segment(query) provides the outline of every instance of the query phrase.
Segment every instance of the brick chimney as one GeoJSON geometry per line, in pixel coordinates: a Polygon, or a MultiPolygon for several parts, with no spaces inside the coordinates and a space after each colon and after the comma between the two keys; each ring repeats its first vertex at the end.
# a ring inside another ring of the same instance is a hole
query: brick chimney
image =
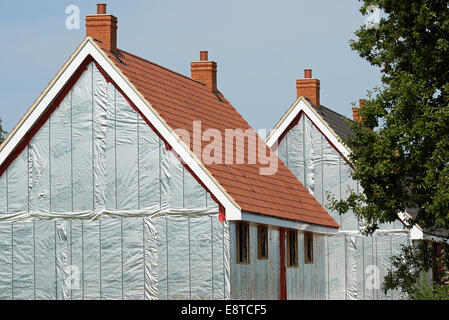
{"type": "Polygon", "coordinates": [[[218,93],[217,86],[217,63],[212,61],[208,61],[208,51],[200,51],[200,62],[191,62],[191,78],[204,84],[214,93],[218,93]]]}
{"type": "Polygon", "coordinates": [[[99,42],[100,47],[108,51],[115,52],[117,51],[117,25],[118,21],[116,17],[112,15],[108,15],[106,12],[106,4],[97,4],[97,15],[86,15],[86,36],[90,36],[99,42]]]}
{"type": "Polygon", "coordinates": [[[320,80],[312,78],[312,69],[304,69],[304,79],[299,79],[296,81],[297,93],[297,98],[302,96],[308,98],[316,107],[320,108],[320,80]]]}
{"type": "Polygon", "coordinates": [[[359,101],[359,105],[358,109],[357,107],[352,108],[353,114],[353,120],[357,122],[359,122],[361,120],[361,116],[359,115],[359,111],[364,105],[366,100],[364,99],[360,99],[359,101]]]}

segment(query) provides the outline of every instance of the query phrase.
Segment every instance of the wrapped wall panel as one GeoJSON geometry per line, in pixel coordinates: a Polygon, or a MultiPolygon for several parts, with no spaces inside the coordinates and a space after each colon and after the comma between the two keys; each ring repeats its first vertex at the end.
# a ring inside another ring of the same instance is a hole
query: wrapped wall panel
{"type": "MultiPolygon", "coordinates": [[[[124,266],[122,258],[123,254],[123,237],[122,239],[123,221],[120,219],[109,219],[103,221],[101,225],[101,234],[102,238],[101,245],[101,300],[119,300],[124,298],[123,293],[123,284],[124,286],[123,271],[124,266]]],[[[138,233],[138,228],[133,232],[138,233]]]]}
{"type": "MultiPolygon", "coordinates": [[[[352,168],[341,158],[340,162],[341,192],[341,199],[345,199],[349,196],[351,191],[358,193],[357,192],[357,182],[353,180],[351,176],[352,168]]],[[[354,212],[350,211],[349,212],[341,216],[340,223],[340,230],[346,231],[347,230],[358,230],[359,226],[357,217],[352,213],[354,212]]]]}
{"type": "Polygon", "coordinates": [[[144,221],[140,218],[132,219],[123,219],[123,252],[122,256],[123,260],[123,298],[127,300],[143,300],[145,296],[144,293],[144,287],[145,283],[144,278],[144,251],[143,247],[144,243],[144,221]]]}
{"type": "Polygon", "coordinates": [[[50,171],[51,196],[47,196],[51,201],[51,210],[55,212],[68,212],[72,211],[73,204],[72,199],[72,92],[71,90],[58,107],[53,113],[50,118],[50,140],[49,145],[50,154],[49,154],[51,166],[50,171]]]}
{"type": "Polygon", "coordinates": [[[116,145],[117,135],[116,125],[117,119],[117,95],[118,93],[112,83],[108,83],[107,88],[107,92],[108,98],[106,110],[106,131],[105,154],[106,161],[105,164],[105,207],[109,210],[117,210],[118,205],[117,200],[117,186],[116,182],[117,178],[117,149],[116,145]]]}
{"type": "MultiPolygon", "coordinates": [[[[168,266],[167,270],[168,284],[168,298],[171,300],[181,299],[191,295],[190,282],[191,274],[206,273],[206,279],[198,289],[205,289],[208,293],[201,293],[197,291],[200,296],[204,294],[204,298],[211,299],[211,284],[206,282],[207,280],[211,279],[211,270],[212,260],[210,248],[211,235],[210,234],[210,227],[204,231],[204,225],[200,222],[200,230],[194,230],[193,233],[199,236],[199,243],[203,242],[202,250],[195,251],[201,254],[196,257],[201,267],[207,266],[205,270],[198,270],[196,266],[191,269],[192,264],[186,263],[186,258],[189,254],[190,245],[189,238],[190,234],[188,219],[181,217],[168,217],[167,218],[168,229],[167,230],[167,254],[168,266]]],[[[198,241],[192,242],[198,244],[198,241]]]]}
{"type": "Polygon", "coordinates": [[[13,300],[13,288],[12,284],[13,280],[13,223],[6,223],[2,222],[4,223],[0,223],[0,289],[0,300],[13,300]]]}
{"type": "Polygon", "coordinates": [[[7,213],[9,214],[13,213],[28,212],[28,199],[29,177],[29,149],[27,146],[18,157],[13,161],[4,174],[6,174],[7,184],[7,213]]]}
{"type": "Polygon", "coordinates": [[[99,300],[101,296],[101,246],[100,237],[101,223],[98,221],[83,221],[82,225],[83,241],[82,253],[83,273],[82,281],[83,293],[83,299],[88,300],[99,300]]]}
{"type": "Polygon", "coordinates": [[[117,113],[116,130],[117,171],[117,177],[116,181],[117,187],[117,210],[134,210],[138,208],[138,190],[139,192],[138,165],[138,115],[129,105],[125,98],[121,95],[117,95],[116,100],[117,113]]]}
{"type": "Polygon", "coordinates": [[[160,160],[159,139],[155,132],[141,119],[139,122],[139,201],[140,209],[153,210],[156,208],[160,208],[161,204],[161,198],[160,183],[154,183],[160,179],[160,160]]]}
{"type": "Polygon", "coordinates": [[[359,265],[359,261],[357,258],[358,244],[355,236],[345,236],[345,259],[346,269],[345,273],[346,283],[346,300],[358,300],[358,285],[359,281],[358,276],[358,271],[362,266],[359,265]]]}
{"type": "Polygon", "coordinates": [[[29,186],[28,201],[29,211],[34,212],[50,212],[50,171],[51,165],[49,148],[50,134],[50,128],[49,121],[41,127],[41,128],[32,139],[29,148],[29,186]]]}
{"type": "Polygon", "coordinates": [[[283,160],[291,171],[295,174],[303,184],[306,184],[304,166],[305,166],[304,147],[304,118],[302,117],[299,121],[298,125],[292,128],[286,135],[284,139],[286,139],[286,156],[283,160]]]}
{"type": "Polygon", "coordinates": [[[90,64],[87,69],[81,76],[72,89],[72,178],[73,206],[73,211],[93,211],[93,188],[94,183],[93,172],[93,103],[92,96],[93,64],[90,64]],[[85,195],[92,195],[91,198],[85,195]]]}
{"type": "Polygon", "coordinates": [[[63,257],[62,251],[67,248],[60,248],[58,239],[57,226],[56,221],[33,221],[35,234],[34,245],[34,252],[35,260],[33,268],[33,272],[35,276],[34,282],[35,292],[35,299],[42,300],[52,300],[64,298],[64,294],[61,283],[65,280],[64,279],[61,274],[59,266],[62,268],[64,267],[64,261],[58,257],[63,257]],[[58,255],[57,249],[60,249],[58,255]]]}
{"type": "Polygon", "coordinates": [[[34,246],[34,237],[33,222],[18,222],[13,224],[13,241],[12,260],[13,264],[12,271],[13,278],[12,287],[12,295],[13,299],[22,300],[30,300],[35,298],[35,282],[34,261],[35,257],[34,246]]]}
{"type": "Polygon", "coordinates": [[[328,298],[331,300],[346,300],[346,262],[345,241],[345,237],[339,236],[332,236],[328,238],[327,258],[328,264],[328,298]]]}

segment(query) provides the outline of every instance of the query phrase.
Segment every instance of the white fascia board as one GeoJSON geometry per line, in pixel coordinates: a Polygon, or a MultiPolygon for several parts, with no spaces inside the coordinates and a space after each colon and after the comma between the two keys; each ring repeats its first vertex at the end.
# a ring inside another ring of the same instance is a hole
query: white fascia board
{"type": "Polygon", "coordinates": [[[410,229],[410,222],[411,216],[406,212],[400,212],[398,215],[401,220],[406,226],[410,231],[410,236],[411,240],[423,240],[424,238],[424,233],[422,229],[417,225],[416,224],[412,227],[410,229]]]}
{"type": "Polygon", "coordinates": [[[134,104],[145,117],[166,140],[173,149],[213,194],[225,209],[227,220],[237,220],[241,219],[241,209],[230,196],[225,193],[214,179],[207,173],[205,168],[199,163],[192,153],[174,133],[170,130],[168,125],[159,117],[152,107],[138,92],[114,64],[90,38],[86,38],[77,51],[61,72],[50,85],[47,91],[24,121],[9,140],[0,152],[0,165],[4,162],[11,153],[38,120],[71,77],[86,58],[91,55],[95,60],[134,104]]]}
{"type": "MultiPolygon", "coordinates": [[[[436,236],[429,234],[425,233],[421,227],[419,225],[415,224],[410,230],[410,236],[411,240],[415,241],[426,240],[435,241],[433,242],[449,243],[449,239],[442,237],[436,236]]],[[[400,219],[406,224],[409,225],[409,220],[411,217],[405,212],[401,212],[399,215],[400,219]]]]}
{"type": "MultiPolygon", "coordinates": [[[[377,230],[371,235],[374,236],[382,235],[401,234],[408,234],[411,232],[407,229],[391,229],[389,230],[377,230]]],[[[341,229],[338,233],[341,235],[351,235],[353,236],[358,235],[362,235],[361,230],[345,230],[341,231],[341,229]]]]}
{"type": "Polygon", "coordinates": [[[423,238],[426,240],[433,241],[431,242],[444,243],[449,244],[449,239],[432,235],[424,233],[423,238]]]}
{"type": "Polygon", "coordinates": [[[429,234],[424,232],[418,225],[414,225],[410,230],[410,234],[411,240],[417,241],[424,240],[428,240],[433,242],[448,243],[449,243],[449,239],[429,234]]]}
{"type": "Polygon", "coordinates": [[[410,236],[412,240],[423,240],[424,238],[424,234],[422,230],[417,226],[415,224],[410,230],[410,236]]]}
{"type": "Polygon", "coordinates": [[[416,226],[413,226],[410,232],[410,234],[411,240],[416,241],[428,240],[433,242],[444,243],[449,243],[449,239],[432,235],[427,233],[423,232],[419,226],[415,225],[416,226]]]}
{"type": "Polygon", "coordinates": [[[349,158],[350,150],[341,142],[336,134],[325,124],[323,120],[309,104],[305,100],[304,98],[300,97],[292,106],[287,112],[286,116],[283,117],[272,132],[268,137],[266,141],[267,145],[272,148],[274,144],[278,141],[279,137],[283,134],[288,127],[302,111],[313,123],[337,149],[348,161],[349,158]]]}
{"type": "Polygon", "coordinates": [[[315,225],[297,221],[285,219],[278,218],[264,215],[250,213],[246,212],[242,212],[241,216],[241,220],[259,224],[271,225],[272,226],[311,232],[321,234],[338,234],[338,228],[327,227],[325,226],[315,225]]]}

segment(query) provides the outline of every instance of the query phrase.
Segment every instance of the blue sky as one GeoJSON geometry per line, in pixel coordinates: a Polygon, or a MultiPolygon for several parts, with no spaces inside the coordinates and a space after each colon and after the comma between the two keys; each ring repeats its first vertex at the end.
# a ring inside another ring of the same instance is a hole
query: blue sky
{"type": "MultiPolygon", "coordinates": [[[[198,61],[200,50],[208,50],[210,60],[218,61],[218,87],[250,124],[255,128],[271,129],[297,97],[295,79],[303,77],[304,68],[313,68],[313,76],[321,80],[321,103],[347,116],[352,116],[351,103],[366,96],[366,91],[380,84],[380,73],[349,48],[349,40],[355,38],[354,33],[366,21],[359,11],[361,4],[358,0],[282,0],[278,1],[256,0],[175,0],[123,1],[103,1],[108,4],[108,11],[119,18],[118,47],[190,77],[189,61],[198,61]]],[[[96,12],[96,1],[23,1],[1,0],[0,5],[0,31],[2,46],[0,53],[0,115],[5,130],[10,131],[85,37],[84,16],[96,12]],[[81,29],[68,31],[65,26],[67,15],[65,11],[68,5],[78,5],[81,12],[81,29]]]]}

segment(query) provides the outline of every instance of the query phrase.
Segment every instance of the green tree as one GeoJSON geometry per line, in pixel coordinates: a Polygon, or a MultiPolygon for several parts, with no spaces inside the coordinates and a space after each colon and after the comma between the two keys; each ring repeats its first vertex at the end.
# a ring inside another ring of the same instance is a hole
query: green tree
{"type": "Polygon", "coordinates": [[[6,131],[3,130],[2,125],[2,121],[0,117],[0,142],[1,144],[4,140],[6,136],[6,131]]]}
{"type": "MultiPolygon", "coordinates": [[[[363,26],[355,33],[356,39],[351,41],[351,48],[372,65],[381,69],[381,86],[368,92],[368,99],[360,112],[362,120],[351,125],[356,134],[345,141],[352,151],[350,159],[354,167],[353,178],[359,182],[364,192],[360,196],[352,192],[346,200],[332,201],[331,208],[343,214],[350,210],[367,223],[365,233],[369,234],[375,231],[380,223],[391,222],[407,208],[419,208],[417,216],[411,222],[425,228],[449,229],[449,1],[437,0],[362,0],[361,14],[368,15],[373,5],[383,12],[379,25],[374,28],[363,26]]],[[[401,287],[401,282],[389,281],[387,288],[401,287]]],[[[417,249],[407,253],[417,256],[427,252],[417,249]]],[[[430,266],[420,263],[420,269],[427,270],[430,266]]],[[[398,270],[394,268],[392,275],[399,275],[398,270]]],[[[441,261],[447,266],[449,261],[441,261]]]]}
{"type": "Polygon", "coordinates": [[[437,251],[425,241],[421,241],[414,246],[404,246],[399,254],[391,258],[392,267],[386,275],[384,280],[383,287],[385,293],[390,289],[399,289],[411,299],[427,300],[428,299],[442,299],[449,300],[449,289],[444,284],[447,279],[447,275],[440,267],[445,263],[442,261],[449,261],[449,251],[441,252],[437,251]],[[428,277],[425,273],[429,270],[433,270],[435,277],[440,280],[430,286],[426,279],[428,277]]]}

